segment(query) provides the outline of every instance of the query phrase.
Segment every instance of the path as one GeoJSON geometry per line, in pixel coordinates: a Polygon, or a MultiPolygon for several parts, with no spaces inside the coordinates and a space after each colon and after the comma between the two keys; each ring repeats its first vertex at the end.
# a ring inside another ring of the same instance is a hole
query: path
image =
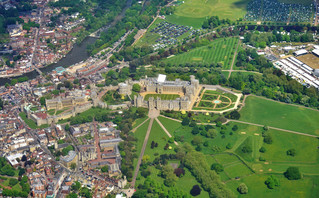
{"type": "MultiPolygon", "coordinates": [[[[319,136],[308,134],[300,132],[284,129],[268,126],[269,129],[272,129],[285,132],[301,135],[312,137],[318,138],[319,136]]],[[[257,124],[243,121],[235,120],[228,119],[228,122],[235,122],[245,124],[261,127],[263,127],[266,125],[257,124]]]]}
{"type": "Polygon", "coordinates": [[[134,128],[133,127],[132,132],[134,132],[141,126],[149,120],[151,118],[148,118],[140,124],[134,128]]]}
{"type": "Polygon", "coordinates": [[[262,75],[262,73],[254,71],[240,70],[222,70],[220,71],[231,72],[236,72],[249,73],[253,73],[262,75]]]}
{"type": "Polygon", "coordinates": [[[233,66],[235,62],[238,49],[239,46],[241,42],[241,40],[239,40],[237,46],[236,45],[236,50],[235,50],[232,62],[231,67],[229,71],[229,74],[227,79],[229,79],[233,70],[233,66]]]}
{"type": "MultiPolygon", "coordinates": [[[[167,130],[163,125],[158,119],[159,118],[155,118],[155,119],[157,122],[169,137],[170,139],[172,136],[169,132],[168,130],[167,132],[167,130]]],[[[179,145],[178,144],[175,140],[174,143],[175,145],[179,145]]]]}
{"type": "Polygon", "coordinates": [[[181,122],[183,121],[176,119],[172,118],[162,115],[159,116],[175,121],[178,122],[182,123],[181,122]]]}
{"type": "Polygon", "coordinates": [[[154,120],[154,118],[151,118],[148,128],[144,141],[142,148],[137,164],[134,174],[132,182],[131,181],[131,185],[134,189],[135,185],[136,179],[138,175],[140,166],[142,159],[142,158],[144,155],[144,154],[146,147],[149,137],[152,127],[154,120]]]}

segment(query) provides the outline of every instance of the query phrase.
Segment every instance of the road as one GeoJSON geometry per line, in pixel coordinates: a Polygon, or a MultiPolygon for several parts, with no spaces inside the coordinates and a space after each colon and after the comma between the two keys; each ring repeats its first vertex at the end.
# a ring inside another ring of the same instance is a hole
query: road
{"type": "Polygon", "coordinates": [[[238,48],[241,42],[241,40],[239,40],[237,45],[236,48],[233,58],[231,66],[227,80],[228,79],[229,79],[233,70],[233,66],[235,62],[237,53],[238,52],[238,48]]]}

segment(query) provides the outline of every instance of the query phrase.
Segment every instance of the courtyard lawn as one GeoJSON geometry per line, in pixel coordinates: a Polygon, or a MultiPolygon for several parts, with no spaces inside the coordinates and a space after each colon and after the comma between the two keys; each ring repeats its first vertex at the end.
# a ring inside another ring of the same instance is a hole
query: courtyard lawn
{"type": "Polygon", "coordinates": [[[176,10],[173,15],[177,18],[179,23],[183,24],[184,21],[188,22],[192,19],[193,25],[198,27],[198,25],[202,25],[203,22],[206,17],[215,16],[219,16],[219,18],[224,19],[229,18],[227,19],[236,20],[240,18],[243,18],[247,10],[247,5],[250,0],[225,0],[221,1],[217,0],[186,0],[177,7],[176,6],[176,10]],[[196,24],[194,19],[199,19],[196,24]],[[188,21],[187,18],[191,18],[188,21]]]}
{"type": "Polygon", "coordinates": [[[144,155],[148,155],[150,156],[150,160],[148,161],[153,161],[156,157],[157,156],[164,154],[172,154],[176,153],[174,151],[175,144],[171,143],[168,143],[169,136],[168,138],[168,136],[163,130],[157,122],[158,121],[154,120],[153,124],[148,141],[146,147],[144,155]],[[151,142],[153,141],[156,143],[158,143],[158,147],[151,148],[151,142]],[[167,143],[172,147],[171,151],[170,149],[164,150],[164,148],[167,143]]]}
{"type": "Polygon", "coordinates": [[[148,101],[150,97],[153,97],[156,101],[156,98],[161,98],[161,100],[175,100],[175,99],[180,97],[179,95],[175,94],[147,94],[144,98],[145,101],[148,101]]]}
{"type": "Polygon", "coordinates": [[[35,123],[32,119],[28,119],[26,113],[22,112],[20,113],[19,114],[19,115],[24,121],[31,129],[46,128],[50,126],[46,124],[40,125],[42,126],[37,126],[36,121],[35,123]]]}
{"type": "Polygon", "coordinates": [[[309,109],[302,107],[294,106],[280,103],[253,96],[248,96],[245,102],[245,107],[241,111],[241,116],[240,120],[258,124],[270,126],[299,132],[316,135],[319,135],[319,124],[318,120],[319,116],[319,111],[309,109]]]}
{"type": "Polygon", "coordinates": [[[319,184],[319,177],[305,177],[300,180],[287,180],[284,176],[280,175],[275,175],[280,181],[280,186],[273,189],[268,189],[264,183],[270,175],[262,174],[255,174],[248,177],[241,178],[240,180],[233,180],[226,183],[227,186],[234,192],[236,196],[241,197],[250,197],[267,198],[271,197],[290,198],[295,197],[302,198],[317,197],[319,190],[318,186],[319,184]],[[242,195],[238,193],[237,188],[241,183],[245,183],[248,188],[248,194],[242,195]]]}
{"type": "Polygon", "coordinates": [[[196,48],[189,51],[164,60],[163,61],[167,63],[171,63],[172,65],[176,65],[188,63],[204,63],[208,64],[215,63],[220,63],[223,67],[223,69],[230,69],[233,58],[234,53],[238,42],[238,38],[230,37],[231,38],[219,39],[218,39],[210,43],[209,45],[201,47],[196,48]]]}

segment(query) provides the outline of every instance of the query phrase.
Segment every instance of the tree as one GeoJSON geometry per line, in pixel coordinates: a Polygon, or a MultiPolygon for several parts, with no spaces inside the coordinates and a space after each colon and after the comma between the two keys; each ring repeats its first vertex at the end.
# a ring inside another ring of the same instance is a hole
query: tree
{"type": "Polygon", "coordinates": [[[81,188],[81,183],[77,181],[76,181],[72,184],[71,188],[72,190],[77,191],[81,188]]]}
{"type": "Polygon", "coordinates": [[[289,167],[284,174],[284,176],[290,180],[296,180],[301,179],[301,174],[298,167],[289,167]]]}
{"type": "Polygon", "coordinates": [[[69,131],[70,129],[70,128],[69,124],[66,124],[65,127],[65,131],[69,131]]]}
{"type": "Polygon", "coordinates": [[[294,156],[296,155],[296,150],[294,149],[290,149],[287,151],[287,155],[294,156]]]}
{"type": "Polygon", "coordinates": [[[44,106],[46,104],[45,101],[46,99],[43,97],[41,97],[40,100],[40,104],[44,106]]]}
{"type": "Polygon", "coordinates": [[[151,173],[150,169],[144,169],[143,171],[142,169],[141,175],[145,178],[147,178],[151,173]]]}
{"type": "Polygon", "coordinates": [[[181,176],[185,175],[185,170],[182,168],[177,168],[174,170],[174,174],[178,177],[183,177],[181,176]]]}
{"type": "Polygon", "coordinates": [[[141,86],[138,84],[134,84],[132,88],[133,91],[136,92],[140,92],[141,86]]]}
{"type": "Polygon", "coordinates": [[[70,168],[73,170],[77,169],[76,168],[76,163],[71,163],[70,168]]]}
{"type": "Polygon", "coordinates": [[[248,192],[248,187],[245,185],[247,184],[241,183],[237,189],[240,194],[247,194],[248,192]]]}
{"type": "Polygon", "coordinates": [[[197,146],[201,144],[202,142],[202,138],[199,136],[195,136],[192,141],[192,144],[197,146]]]}
{"type": "Polygon", "coordinates": [[[17,179],[11,178],[9,180],[9,186],[11,186],[11,187],[16,185],[16,183],[17,185],[19,181],[17,179]]]}
{"type": "Polygon", "coordinates": [[[210,138],[214,139],[217,135],[218,134],[216,130],[214,129],[209,129],[206,134],[207,137],[210,138]]]}
{"type": "Polygon", "coordinates": [[[196,196],[200,195],[201,191],[201,189],[198,185],[194,185],[190,192],[190,193],[192,196],[196,196]]]}
{"type": "Polygon", "coordinates": [[[219,175],[219,173],[224,171],[224,169],[222,165],[218,163],[215,163],[211,165],[211,170],[215,170],[217,174],[218,173],[219,175]]]}
{"type": "Polygon", "coordinates": [[[251,153],[252,151],[252,149],[250,145],[244,145],[242,148],[242,152],[245,153],[251,153]]]}
{"type": "Polygon", "coordinates": [[[106,165],[102,167],[101,170],[103,173],[108,172],[108,166],[106,165]]]}
{"type": "Polygon", "coordinates": [[[262,146],[259,150],[259,152],[264,153],[266,152],[266,148],[262,146]]]}
{"type": "Polygon", "coordinates": [[[272,144],[273,140],[272,141],[272,136],[268,133],[267,132],[264,136],[264,142],[268,144],[272,144]]]}
{"type": "Polygon", "coordinates": [[[232,128],[233,131],[237,131],[238,129],[238,125],[234,125],[232,128]]]}
{"type": "Polygon", "coordinates": [[[280,186],[280,184],[279,179],[272,175],[269,177],[268,177],[266,181],[265,182],[265,183],[269,189],[273,189],[278,186],[280,186]]]}
{"type": "Polygon", "coordinates": [[[184,126],[185,126],[189,125],[190,121],[188,117],[185,117],[182,122],[181,124],[184,126]]]}
{"type": "Polygon", "coordinates": [[[73,192],[68,195],[67,194],[67,198],[77,198],[78,197],[76,193],[73,192]]]}

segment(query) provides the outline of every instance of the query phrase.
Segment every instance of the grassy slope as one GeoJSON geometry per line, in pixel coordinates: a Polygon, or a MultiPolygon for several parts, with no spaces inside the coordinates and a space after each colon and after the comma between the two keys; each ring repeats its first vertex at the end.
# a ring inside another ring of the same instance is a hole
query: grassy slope
{"type": "Polygon", "coordinates": [[[159,118],[158,116],[158,119],[168,131],[172,134],[179,128],[182,126],[180,122],[176,122],[176,121],[165,118],[160,116],[159,118]]]}
{"type": "Polygon", "coordinates": [[[241,112],[241,116],[240,120],[254,123],[258,124],[267,125],[275,127],[280,128],[311,134],[319,135],[319,121],[318,123],[319,112],[314,110],[307,109],[302,107],[298,107],[284,104],[252,96],[251,96],[246,99],[245,106],[241,112]]]}

